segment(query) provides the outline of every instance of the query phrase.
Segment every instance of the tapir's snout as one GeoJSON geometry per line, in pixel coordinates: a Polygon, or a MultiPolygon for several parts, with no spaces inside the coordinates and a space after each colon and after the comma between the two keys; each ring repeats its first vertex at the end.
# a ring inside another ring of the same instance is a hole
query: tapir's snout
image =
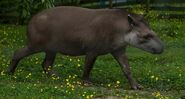
{"type": "Polygon", "coordinates": [[[151,44],[149,48],[152,48],[150,49],[151,53],[156,54],[161,54],[164,50],[164,44],[159,38],[155,38],[155,39],[151,41],[151,44]]]}
{"type": "Polygon", "coordinates": [[[153,55],[154,54],[161,54],[164,50],[164,45],[162,43],[161,47],[156,49],[157,48],[152,48],[153,55]]]}
{"type": "Polygon", "coordinates": [[[161,54],[164,50],[164,44],[158,37],[154,37],[149,40],[143,43],[136,43],[134,46],[141,49],[151,53],[154,54],[161,54]]]}

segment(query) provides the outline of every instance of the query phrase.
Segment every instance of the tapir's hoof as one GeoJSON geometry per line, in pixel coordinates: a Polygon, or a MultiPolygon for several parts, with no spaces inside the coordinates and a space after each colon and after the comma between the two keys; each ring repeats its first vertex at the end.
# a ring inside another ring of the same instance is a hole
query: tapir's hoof
{"type": "Polygon", "coordinates": [[[48,75],[46,76],[51,77],[58,78],[59,77],[57,72],[56,72],[52,70],[49,71],[45,73],[48,75]]]}
{"type": "Polygon", "coordinates": [[[89,80],[82,80],[82,84],[85,86],[93,86],[93,83],[89,80]]]}
{"type": "Polygon", "coordinates": [[[9,69],[8,68],[5,72],[5,74],[12,75],[14,75],[14,72],[9,69]]]}
{"type": "Polygon", "coordinates": [[[144,88],[142,85],[138,84],[134,85],[132,87],[133,90],[140,90],[144,88]]]}

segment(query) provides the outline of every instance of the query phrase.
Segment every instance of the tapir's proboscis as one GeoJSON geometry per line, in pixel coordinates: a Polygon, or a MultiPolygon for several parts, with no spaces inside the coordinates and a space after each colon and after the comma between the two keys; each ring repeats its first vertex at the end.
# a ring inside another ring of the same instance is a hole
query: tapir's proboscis
{"type": "Polygon", "coordinates": [[[20,60],[25,57],[39,52],[45,52],[46,56],[42,64],[44,71],[49,74],[53,73],[52,69],[48,69],[52,66],[57,52],[65,55],[76,56],[85,55],[84,71],[82,78],[85,81],[89,81],[89,75],[95,61],[98,56],[103,55],[110,53],[117,61],[121,67],[122,70],[128,80],[130,84],[133,89],[140,89],[141,87],[133,78],[130,70],[128,60],[126,54],[126,48],[128,44],[132,46],[146,51],[155,54],[159,54],[163,52],[163,44],[141,15],[131,13],[123,9],[89,9],[77,7],[56,7],[49,9],[43,11],[34,16],[30,21],[27,28],[27,33],[28,41],[25,47],[20,49],[15,52],[7,72],[13,74],[20,60]]]}

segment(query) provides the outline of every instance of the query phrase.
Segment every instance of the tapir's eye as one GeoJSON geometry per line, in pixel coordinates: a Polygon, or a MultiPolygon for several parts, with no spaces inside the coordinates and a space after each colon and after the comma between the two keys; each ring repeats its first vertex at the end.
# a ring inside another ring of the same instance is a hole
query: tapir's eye
{"type": "Polygon", "coordinates": [[[149,41],[153,36],[154,35],[148,34],[143,36],[140,38],[140,43],[145,43],[149,41]]]}

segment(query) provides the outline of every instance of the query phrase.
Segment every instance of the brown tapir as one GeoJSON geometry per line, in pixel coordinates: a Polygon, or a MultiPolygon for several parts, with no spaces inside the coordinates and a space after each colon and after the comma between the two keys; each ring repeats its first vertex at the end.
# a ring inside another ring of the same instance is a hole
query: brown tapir
{"type": "Polygon", "coordinates": [[[86,55],[85,60],[85,64],[83,76],[83,80],[88,81],[90,72],[97,57],[100,55],[111,53],[120,65],[130,84],[133,89],[140,89],[141,86],[134,80],[131,74],[125,50],[129,44],[133,46],[155,54],[159,54],[163,52],[163,45],[160,40],[152,30],[142,16],[136,14],[130,13],[122,9],[98,9],[94,10],[90,9],[75,7],[56,7],[49,9],[45,10],[34,16],[31,20],[28,25],[27,32],[28,42],[26,46],[16,51],[10,64],[8,71],[10,73],[14,73],[18,63],[21,59],[32,54],[45,51],[46,55],[42,65],[45,72],[51,74],[53,73],[49,68],[53,63],[57,52],[66,55],[77,56],[82,55],[86,55]]]}

